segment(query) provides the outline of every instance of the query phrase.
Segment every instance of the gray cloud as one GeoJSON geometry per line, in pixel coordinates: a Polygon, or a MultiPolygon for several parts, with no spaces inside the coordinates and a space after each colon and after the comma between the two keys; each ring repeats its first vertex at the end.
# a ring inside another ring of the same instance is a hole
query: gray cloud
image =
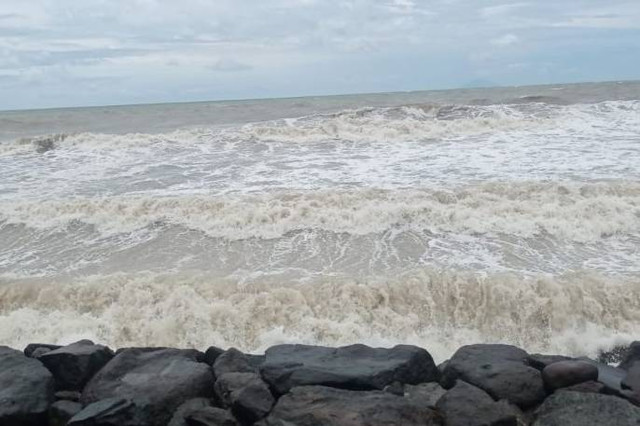
{"type": "Polygon", "coordinates": [[[182,94],[200,99],[441,88],[459,86],[483,78],[503,84],[543,83],[551,79],[606,79],[629,74],[613,67],[625,60],[619,47],[640,48],[640,3],[634,0],[568,0],[561,2],[549,0],[511,2],[504,0],[461,1],[456,0],[246,0],[241,3],[229,0],[204,1],[200,0],[83,0],[3,0],[3,11],[0,17],[0,77],[13,81],[0,87],[0,108],[86,104],[173,101],[182,94]],[[98,90],[103,78],[118,82],[119,92],[98,90]],[[590,64],[590,74],[572,74],[575,63],[590,64]],[[74,93],[56,101],[55,94],[74,93]],[[88,90],[70,90],[81,86],[88,90]],[[46,105],[36,99],[47,99],[46,105]]]}

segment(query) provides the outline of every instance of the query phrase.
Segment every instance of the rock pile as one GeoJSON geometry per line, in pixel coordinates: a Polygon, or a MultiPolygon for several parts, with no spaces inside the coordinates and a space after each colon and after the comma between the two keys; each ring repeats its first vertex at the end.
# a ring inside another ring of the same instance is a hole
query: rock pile
{"type": "Polygon", "coordinates": [[[531,354],[509,345],[471,345],[460,348],[449,360],[438,367],[426,350],[411,345],[384,349],[358,345],[336,348],[300,345],[280,345],[269,348],[264,355],[249,355],[234,349],[209,348],[206,352],[166,348],[125,348],[114,352],[107,347],[85,340],[64,347],[31,343],[23,352],[0,346],[0,426],[221,426],[248,425],[269,426],[380,425],[505,426],[640,425],[640,342],[632,343],[618,368],[587,359],[573,359],[562,356],[531,354]]]}

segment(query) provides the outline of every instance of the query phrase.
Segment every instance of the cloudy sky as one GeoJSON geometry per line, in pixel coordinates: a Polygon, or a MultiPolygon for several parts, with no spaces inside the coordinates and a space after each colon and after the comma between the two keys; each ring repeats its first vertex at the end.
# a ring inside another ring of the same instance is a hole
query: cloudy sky
{"type": "Polygon", "coordinates": [[[535,0],[527,1],[479,0],[0,0],[0,109],[269,97],[450,88],[477,85],[502,85],[640,79],[640,0],[535,0]]]}

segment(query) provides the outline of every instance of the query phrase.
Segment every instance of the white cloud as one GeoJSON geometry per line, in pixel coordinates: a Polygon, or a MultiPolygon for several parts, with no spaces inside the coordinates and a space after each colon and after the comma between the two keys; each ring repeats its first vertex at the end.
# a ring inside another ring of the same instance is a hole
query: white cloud
{"type": "Polygon", "coordinates": [[[510,46],[519,43],[520,41],[519,37],[513,34],[506,34],[502,36],[491,40],[491,44],[498,46],[510,46]]]}

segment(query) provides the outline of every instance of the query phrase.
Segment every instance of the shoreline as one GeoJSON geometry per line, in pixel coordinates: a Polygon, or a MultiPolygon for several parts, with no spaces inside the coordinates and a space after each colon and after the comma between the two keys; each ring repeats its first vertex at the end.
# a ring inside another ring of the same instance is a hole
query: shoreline
{"type": "Polygon", "coordinates": [[[304,345],[276,345],[257,355],[243,353],[233,348],[224,350],[214,346],[203,352],[193,349],[151,348],[122,348],[115,351],[87,339],[63,347],[45,344],[30,344],[22,351],[0,345],[0,425],[13,426],[103,426],[258,425],[262,426],[319,425],[555,425],[581,425],[598,424],[637,425],[640,420],[640,341],[600,355],[599,361],[555,355],[530,354],[514,346],[498,344],[482,344],[463,346],[448,360],[437,366],[427,349],[406,345],[384,348],[355,345],[334,348],[304,345]],[[605,364],[620,361],[617,367],[605,364]]]}

